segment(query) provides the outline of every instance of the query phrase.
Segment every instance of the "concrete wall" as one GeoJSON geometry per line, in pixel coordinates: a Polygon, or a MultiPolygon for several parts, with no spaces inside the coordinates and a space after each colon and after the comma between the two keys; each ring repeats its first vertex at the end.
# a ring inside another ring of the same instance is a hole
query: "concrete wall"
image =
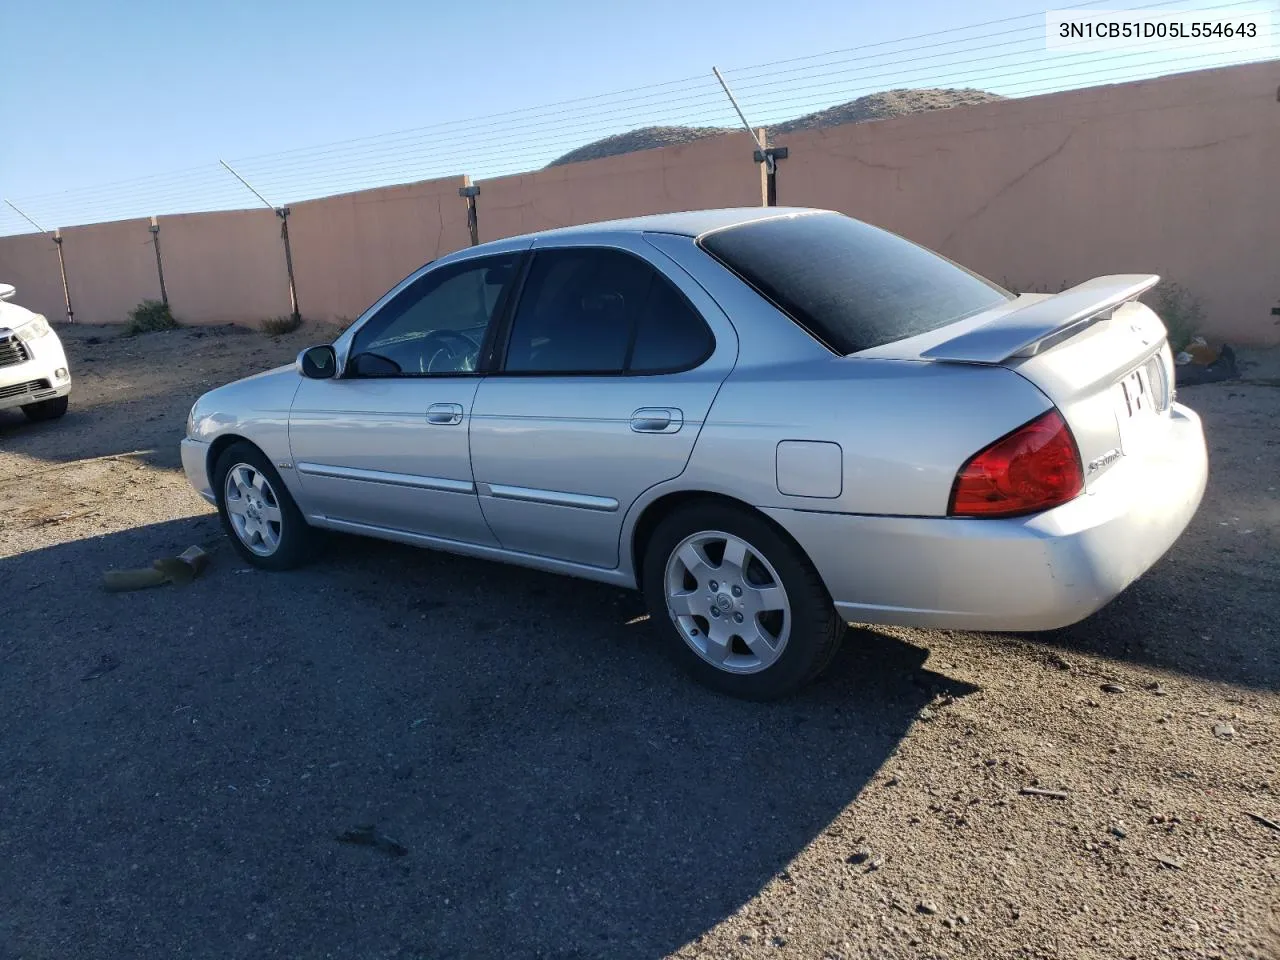
{"type": "Polygon", "coordinates": [[[16,294],[12,301],[41,314],[56,322],[65,320],[65,307],[55,244],[50,236],[43,234],[26,234],[13,236],[0,237],[0,282],[11,283],[16,287],[16,294]]]}
{"type": "Polygon", "coordinates": [[[308,318],[330,321],[355,318],[396,283],[428,261],[469,244],[465,201],[457,192],[466,180],[460,176],[341,195],[292,205],[290,232],[300,310],[308,318]]]}
{"type": "Polygon", "coordinates": [[[280,235],[280,221],[271,209],[256,209],[160,217],[160,237],[171,310],[180,322],[195,324],[238,322],[257,325],[262,319],[291,313],[284,253],[280,235]]]}
{"type": "Polygon", "coordinates": [[[481,181],[478,201],[480,239],[490,240],[548,228],[630,216],[704,208],[762,205],[761,168],[752,161],[753,144],[744,131],[685,144],[548,168],[539,171],[481,181]]]}
{"type": "Polygon", "coordinates": [[[1154,272],[1182,284],[1204,302],[1207,333],[1240,343],[1280,344],[1280,327],[1269,311],[1280,304],[1280,192],[1273,181],[1280,166],[1280,63],[1267,63],[955,109],[893,120],[806,131],[778,139],[791,153],[779,166],[779,204],[830,207],[905,235],[999,281],[1051,290],[1104,273],[1154,272]]]}

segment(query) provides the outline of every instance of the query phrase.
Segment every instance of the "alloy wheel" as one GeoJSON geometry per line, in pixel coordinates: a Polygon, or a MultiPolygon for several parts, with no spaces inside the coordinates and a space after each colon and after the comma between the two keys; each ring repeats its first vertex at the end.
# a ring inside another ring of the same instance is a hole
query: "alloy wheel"
{"type": "Polygon", "coordinates": [[[259,469],[248,463],[237,463],[227,472],[224,487],[224,501],[227,514],[236,536],[246,548],[257,556],[268,557],[275,553],[280,544],[283,528],[283,516],[279,500],[269,480],[259,469]]]}
{"type": "Polygon", "coordinates": [[[744,674],[760,672],[773,665],[782,654],[791,631],[791,608],[781,577],[760,551],[738,536],[720,531],[702,531],[685,538],[671,553],[665,568],[664,591],[669,613],[683,639],[703,660],[726,672],[744,674]]]}

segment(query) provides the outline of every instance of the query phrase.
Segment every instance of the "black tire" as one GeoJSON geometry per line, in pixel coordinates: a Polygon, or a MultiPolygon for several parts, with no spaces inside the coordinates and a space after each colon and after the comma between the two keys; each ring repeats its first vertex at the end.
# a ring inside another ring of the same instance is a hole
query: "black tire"
{"type": "Polygon", "coordinates": [[[308,524],[270,460],[253,444],[240,440],[229,446],[217,459],[211,480],[223,529],[242,558],[251,565],[265,570],[280,571],[296,568],[311,559],[318,544],[318,532],[308,524]],[[269,556],[256,553],[243,542],[231,522],[226,503],[226,475],[238,464],[247,464],[266,477],[281,513],[279,545],[269,556]]]}
{"type": "Polygon", "coordinates": [[[60,418],[68,411],[69,395],[64,395],[59,397],[24,405],[21,408],[27,419],[33,422],[40,422],[60,418]]]}
{"type": "Polygon", "coordinates": [[[742,699],[768,701],[792,695],[817,677],[835,657],[846,628],[815,568],[798,545],[758,513],[718,501],[702,501],[679,508],[659,523],[648,543],[643,560],[642,582],[652,624],[674,645],[684,666],[698,681],[718,691],[742,699]],[[790,634],[776,662],[754,673],[732,673],[709,662],[687,642],[668,609],[665,591],[667,559],[685,539],[704,530],[730,534],[746,542],[772,566],[786,591],[791,613],[790,634]]]}

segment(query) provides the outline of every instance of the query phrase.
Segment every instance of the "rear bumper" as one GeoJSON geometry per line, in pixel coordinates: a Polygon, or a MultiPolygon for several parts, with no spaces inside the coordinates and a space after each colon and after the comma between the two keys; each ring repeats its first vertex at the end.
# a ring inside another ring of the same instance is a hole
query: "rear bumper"
{"type": "Polygon", "coordinates": [[[1140,457],[1125,458],[1092,484],[1088,493],[1056,509],[1028,517],[1000,520],[853,516],[772,509],[764,511],[790,532],[811,557],[843,617],[854,622],[997,631],[1050,630],[1071,624],[1098,610],[1151,567],[1183,532],[1201,501],[1207,477],[1207,458],[1199,417],[1188,409],[1174,403],[1167,421],[1165,438],[1140,457]]]}
{"type": "Polygon", "coordinates": [[[205,442],[184,437],[180,445],[181,458],[184,471],[190,484],[205,500],[212,504],[216,504],[216,499],[211,487],[208,475],[208,455],[210,444],[205,442]]]}

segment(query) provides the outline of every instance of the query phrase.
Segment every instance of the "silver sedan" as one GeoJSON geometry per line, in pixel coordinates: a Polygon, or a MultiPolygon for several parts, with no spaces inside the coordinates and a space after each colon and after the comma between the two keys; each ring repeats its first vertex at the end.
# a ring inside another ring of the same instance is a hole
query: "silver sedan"
{"type": "Polygon", "coordinates": [[[766,700],[794,692],[830,663],[848,621],[985,630],[1045,630],[1079,621],[1111,600],[1169,549],[1199,505],[1208,471],[1200,421],[1174,400],[1172,360],[1163,323],[1138,297],[1159,280],[1146,274],[1099,277],[1055,295],[1016,295],[907,240],[833,212],[769,208],[679,213],[556,230],[476,246],[428,264],[387,293],[333,342],[303,351],[295,363],[210,391],[192,408],[181,456],[192,486],[215,505],[237,551],[258,568],[286,569],[311,558],[320,529],[356,533],[643,590],[654,622],[699,680],[734,695],[766,700]]]}

